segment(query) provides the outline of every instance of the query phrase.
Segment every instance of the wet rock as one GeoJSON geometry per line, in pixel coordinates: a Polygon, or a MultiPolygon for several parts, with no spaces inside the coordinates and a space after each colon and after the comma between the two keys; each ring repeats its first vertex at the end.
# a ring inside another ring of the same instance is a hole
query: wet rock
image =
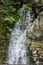
{"type": "Polygon", "coordinates": [[[34,4],[39,2],[39,0],[32,0],[33,5],[34,4]]]}
{"type": "Polygon", "coordinates": [[[37,58],[37,60],[43,62],[43,58],[37,58]]]}
{"type": "Polygon", "coordinates": [[[39,35],[39,36],[43,36],[42,32],[43,34],[43,10],[39,15],[35,20],[36,21],[33,21],[34,26],[33,31],[34,33],[38,33],[36,35],[40,34],[39,35]]]}
{"type": "Polygon", "coordinates": [[[35,18],[42,10],[43,12],[43,1],[41,0],[41,2],[38,1],[40,0],[32,0],[33,6],[33,10],[35,14],[35,18]]]}
{"type": "Polygon", "coordinates": [[[43,10],[39,15],[33,22],[30,26],[30,32],[28,28],[27,35],[27,36],[34,39],[37,38],[37,39],[41,37],[43,37],[43,10]]]}
{"type": "MultiPolygon", "coordinates": [[[[43,65],[42,61],[43,63],[43,10],[33,22],[31,26],[30,27],[30,32],[29,30],[27,34],[27,38],[30,48],[30,49],[32,52],[32,57],[35,62],[36,65],[43,65]],[[32,30],[31,31],[31,29],[32,29],[32,30]],[[30,41],[29,42],[29,40],[30,40],[30,41]]],[[[28,45],[27,44],[27,46],[28,46],[28,45]]]]}

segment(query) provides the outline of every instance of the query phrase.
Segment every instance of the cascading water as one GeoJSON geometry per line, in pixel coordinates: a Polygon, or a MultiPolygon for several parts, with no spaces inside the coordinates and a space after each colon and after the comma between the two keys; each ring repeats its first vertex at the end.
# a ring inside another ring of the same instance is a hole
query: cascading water
{"type": "Polygon", "coordinates": [[[11,33],[11,37],[9,46],[8,51],[8,56],[7,63],[10,64],[28,64],[27,53],[27,48],[25,44],[26,42],[26,32],[29,27],[29,23],[30,23],[32,19],[30,13],[30,11],[26,11],[24,10],[24,6],[22,9],[23,9],[22,16],[25,15],[25,11],[26,12],[26,19],[24,20],[20,19],[15,25],[13,32],[11,33]],[[23,14],[23,12],[24,12],[24,13],[23,14]]]}

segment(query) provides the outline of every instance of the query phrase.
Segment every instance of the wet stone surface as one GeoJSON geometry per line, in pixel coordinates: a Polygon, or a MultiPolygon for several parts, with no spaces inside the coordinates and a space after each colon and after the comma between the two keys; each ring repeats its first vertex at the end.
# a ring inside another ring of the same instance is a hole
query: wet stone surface
{"type": "Polygon", "coordinates": [[[28,33],[28,37],[27,44],[28,42],[27,46],[30,46],[30,50],[32,51],[32,57],[35,62],[36,65],[43,65],[43,12],[41,12],[37,18],[33,21],[33,28],[31,33],[30,31],[30,36],[28,33]]]}

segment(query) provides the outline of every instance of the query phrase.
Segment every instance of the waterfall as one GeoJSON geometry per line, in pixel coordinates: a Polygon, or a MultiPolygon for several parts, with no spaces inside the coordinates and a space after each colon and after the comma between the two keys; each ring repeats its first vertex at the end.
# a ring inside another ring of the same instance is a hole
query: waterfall
{"type": "MultiPolygon", "coordinates": [[[[26,40],[26,32],[29,27],[29,23],[31,23],[32,19],[30,13],[30,11],[28,11],[24,10],[24,6],[22,9],[23,9],[22,16],[26,15],[26,19],[25,20],[21,19],[17,21],[14,28],[12,33],[11,34],[10,42],[8,50],[8,54],[7,63],[10,64],[27,64],[28,62],[27,53],[26,40]],[[25,13],[26,13],[26,14],[25,15],[25,13]]],[[[21,15],[21,14],[20,13],[20,15],[21,15]]]]}

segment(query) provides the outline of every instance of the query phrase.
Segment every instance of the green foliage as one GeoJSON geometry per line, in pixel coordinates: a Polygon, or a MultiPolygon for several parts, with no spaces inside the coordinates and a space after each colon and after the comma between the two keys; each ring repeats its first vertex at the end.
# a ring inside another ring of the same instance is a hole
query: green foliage
{"type": "MultiPolygon", "coordinates": [[[[16,5],[20,5],[22,3],[18,2],[20,1],[14,2],[14,0],[1,0],[1,1],[3,5],[0,6],[0,13],[3,17],[4,23],[3,23],[5,30],[7,27],[8,31],[12,31],[12,27],[11,29],[10,25],[14,25],[17,20],[21,18],[18,14],[22,13],[24,11],[21,9],[17,10],[15,7],[16,5]]],[[[32,3],[30,2],[31,3],[27,3],[25,9],[28,10],[32,10],[32,3]]],[[[25,16],[24,15],[24,17],[25,17],[25,16]]]]}
{"type": "MultiPolygon", "coordinates": [[[[30,3],[24,4],[25,9],[28,10],[32,10],[32,7],[33,5],[31,1],[30,3]],[[25,5],[26,5],[26,6],[25,7],[25,5]]],[[[18,12],[19,14],[23,12],[22,8],[18,10],[18,12]]]]}
{"type": "Polygon", "coordinates": [[[10,27],[6,26],[6,28],[10,31],[8,32],[12,32],[14,30],[10,27]]]}
{"type": "Polygon", "coordinates": [[[13,5],[22,4],[18,1],[19,2],[14,2],[13,0],[1,0],[1,2],[2,2],[4,6],[9,6],[13,5]]]}
{"type": "Polygon", "coordinates": [[[43,4],[43,0],[38,0],[40,1],[38,2],[43,4]]]}
{"type": "Polygon", "coordinates": [[[27,2],[25,9],[28,10],[32,10],[32,6],[33,6],[32,2],[28,3],[27,2]]]}
{"type": "Polygon", "coordinates": [[[18,10],[18,14],[22,13],[23,11],[24,10],[20,9],[18,10]]]}
{"type": "Polygon", "coordinates": [[[17,6],[15,5],[19,4],[17,5],[22,4],[18,1],[19,2],[15,2],[12,0],[1,0],[1,1],[3,5],[1,5],[0,9],[0,13],[3,17],[4,15],[2,23],[4,20],[4,23],[3,24],[5,29],[9,29],[7,30],[11,32],[12,31],[12,27],[11,29],[10,25],[14,25],[16,21],[20,18],[17,12],[19,10],[15,10],[17,9],[13,6],[17,6]]]}
{"type": "Polygon", "coordinates": [[[12,6],[8,6],[10,7],[5,7],[4,10],[8,12],[7,13],[15,12],[17,10],[12,6]]]}
{"type": "Polygon", "coordinates": [[[8,14],[16,11],[16,9],[12,6],[8,6],[10,7],[1,7],[0,9],[0,13],[4,14],[8,14]]]}
{"type": "Polygon", "coordinates": [[[11,24],[13,24],[14,21],[15,23],[15,18],[12,16],[8,16],[4,18],[4,20],[11,24]]]}

